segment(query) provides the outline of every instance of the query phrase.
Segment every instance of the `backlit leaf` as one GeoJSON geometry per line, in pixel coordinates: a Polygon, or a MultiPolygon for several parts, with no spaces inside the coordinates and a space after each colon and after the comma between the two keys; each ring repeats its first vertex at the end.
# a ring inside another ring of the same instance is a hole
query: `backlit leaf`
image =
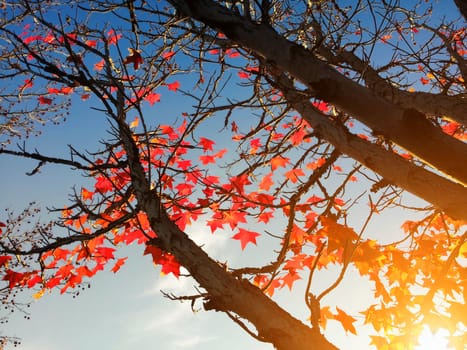
{"type": "Polygon", "coordinates": [[[239,240],[241,244],[241,249],[244,250],[247,244],[251,243],[256,245],[256,238],[260,236],[260,234],[256,232],[247,230],[240,228],[238,233],[233,236],[232,238],[236,240],[239,240]]]}

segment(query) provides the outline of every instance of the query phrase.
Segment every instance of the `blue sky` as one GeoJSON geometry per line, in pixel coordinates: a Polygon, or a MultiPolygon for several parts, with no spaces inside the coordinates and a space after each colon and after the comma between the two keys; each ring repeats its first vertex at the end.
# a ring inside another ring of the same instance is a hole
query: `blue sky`
{"type": "MultiPolygon", "coordinates": [[[[118,256],[129,256],[127,262],[117,274],[107,271],[97,274],[92,280],[92,287],[81,292],[77,298],[67,295],[61,295],[56,291],[34,302],[30,310],[30,320],[25,320],[23,314],[15,313],[8,324],[0,330],[5,334],[22,338],[21,350],[55,350],[110,349],[114,350],[147,349],[173,350],[184,349],[265,350],[273,347],[254,340],[223,314],[203,311],[192,313],[189,303],[171,301],[162,297],[160,290],[181,295],[193,293],[193,282],[182,277],[178,280],[172,276],[161,276],[148,256],[142,256],[143,247],[134,245],[120,249],[118,256]]],[[[79,177],[77,173],[54,165],[45,165],[36,176],[29,177],[24,174],[36,166],[35,162],[4,156],[0,156],[0,208],[15,208],[19,210],[31,200],[36,200],[40,206],[59,207],[65,204],[73,186],[86,185],[88,180],[79,177]]],[[[94,150],[101,138],[106,138],[108,125],[104,116],[90,109],[93,101],[76,103],[66,123],[45,128],[41,138],[28,140],[26,144],[31,151],[36,148],[52,156],[67,156],[66,144],[81,145],[80,149],[94,150]]],[[[190,228],[191,235],[211,254],[234,265],[241,265],[246,260],[270,262],[271,255],[265,255],[260,240],[257,247],[250,245],[242,254],[238,243],[231,240],[231,231],[213,235],[201,220],[190,228]]],[[[350,310],[362,307],[372,301],[368,286],[355,272],[344,279],[342,288],[327,301],[332,305],[343,305],[350,310]]],[[[361,336],[346,335],[337,323],[331,321],[327,332],[329,339],[345,350],[368,349],[368,338],[361,336]]],[[[302,300],[303,282],[298,282],[291,293],[286,288],[277,292],[275,298],[296,316],[304,319],[306,315],[302,300]]],[[[178,95],[164,90],[161,103],[155,105],[153,113],[158,118],[176,115],[189,106],[181,103],[178,95]]],[[[399,220],[392,220],[390,216],[383,226],[372,228],[381,237],[399,229],[399,220]]],[[[318,275],[317,288],[324,288],[335,276],[336,271],[331,270],[318,275]]],[[[216,128],[209,131],[215,136],[216,128]]],[[[398,218],[395,211],[393,218],[398,218]]]]}

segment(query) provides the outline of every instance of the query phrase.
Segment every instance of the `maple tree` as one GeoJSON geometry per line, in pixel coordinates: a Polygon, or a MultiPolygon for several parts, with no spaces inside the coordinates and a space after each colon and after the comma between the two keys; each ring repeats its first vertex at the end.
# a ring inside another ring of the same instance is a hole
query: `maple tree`
{"type": "MultiPolygon", "coordinates": [[[[276,1],[191,1],[143,2],[77,1],[68,8],[53,2],[10,0],[2,2],[0,79],[10,82],[1,89],[0,155],[28,158],[38,163],[27,175],[32,176],[53,163],[76,170],[88,179],[74,189],[69,202],[49,213],[55,218],[46,224],[35,220],[38,210],[33,204],[19,214],[9,211],[0,218],[0,294],[7,313],[23,306],[18,300],[18,290],[33,289],[36,300],[52,289],[71,292],[102,270],[119,271],[128,259],[117,254],[122,245],[139,244],[163,273],[183,278],[186,273],[197,282],[199,295],[171,297],[201,303],[205,309],[224,312],[252,336],[279,349],[337,349],[326,337],[327,321],[338,321],[346,333],[357,334],[363,324],[373,327],[369,342],[378,349],[409,349],[416,345],[424,325],[448,330],[450,345],[461,350],[465,336],[467,231],[466,117],[465,80],[467,76],[465,29],[456,19],[434,15],[440,8],[428,1],[404,2],[276,1]],[[74,105],[86,102],[97,116],[107,118],[109,135],[99,149],[86,151],[86,141],[69,147],[69,158],[30,150],[27,141],[51,123],[63,123],[74,105]],[[190,238],[190,225],[203,221],[215,235],[227,234],[245,257],[254,249],[271,262],[238,267],[212,258],[190,238]],[[357,314],[342,305],[329,305],[327,297],[339,289],[345,276],[353,273],[366,277],[375,298],[357,314]],[[275,293],[284,288],[302,294],[308,317],[297,319],[274,301],[275,293]],[[333,267],[340,271],[324,290],[314,287],[321,272],[333,267]],[[400,231],[382,237],[377,226],[401,216],[400,231]],[[173,115],[166,116],[157,107],[174,94],[173,115]],[[25,138],[19,148],[11,145],[25,138]]],[[[450,10],[460,16],[454,2],[450,10]]]]}

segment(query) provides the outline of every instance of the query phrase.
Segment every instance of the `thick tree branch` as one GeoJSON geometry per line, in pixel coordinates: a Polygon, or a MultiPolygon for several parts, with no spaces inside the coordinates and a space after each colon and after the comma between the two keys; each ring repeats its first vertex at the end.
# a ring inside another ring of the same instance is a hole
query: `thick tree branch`
{"type": "MultiPolygon", "coordinates": [[[[182,13],[224,33],[228,37],[243,47],[248,49],[271,64],[279,67],[313,90],[318,98],[335,105],[370,127],[376,133],[381,134],[412,153],[428,164],[452,177],[461,183],[467,184],[467,175],[464,164],[467,144],[448,136],[429,122],[422,113],[408,107],[402,108],[378,96],[369,89],[354,82],[314,56],[312,52],[295,43],[288,41],[269,26],[255,23],[237,15],[226,8],[211,0],[200,0],[195,2],[183,0],[168,0],[182,13]]],[[[457,109],[467,115],[467,103],[459,105],[457,109]]]]}
{"type": "Polygon", "coordinates": [[[318,54],[326,58],[326,60],[332,64],[340,64],[344,62],[348,64],[355,70],[361,73],[366,85],[370,88],[379,96],[383,97],[388,101],[402,107],[415,109],[428,115],[443,115],[462,124],[467,126],[467,122],[466,103],[461,96],[451,96],[443,94],[436,94],[420,91],[411,92],[399,89],[394,86],[388,81],[382,78],[375,69],[366,62],[359,58],[354,52],[343,49],[335,53],[323,45],[315,49],[318,54]]]}
{"type": "Polygon", "coordinates": [[[392,152],[348,132],[345,127],[331,121],[329,117],[319,112],[309,103],[308,99],[298,94],[294,89],[291,81],[282,76],[277,85],[281,89],[285,97],[292,107],[299,112],[304,119],[308,121],[321,136],[333,144],[336,148],[382,176],[388,181],[401,187],[434,205],[454,218],[467,220],[467,188],[455,183],[415,165],[392,152]]]}

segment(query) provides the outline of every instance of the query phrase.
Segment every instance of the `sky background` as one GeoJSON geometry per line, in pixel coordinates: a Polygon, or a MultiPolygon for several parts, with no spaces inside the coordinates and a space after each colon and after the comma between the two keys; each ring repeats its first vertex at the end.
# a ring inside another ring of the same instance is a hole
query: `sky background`
{"type": "MultiPolygon", "coordinates": [[[[145,349],[172,350],[182,349],[265,350],[273,349],[271,345],[263,344],[252,338],[224,314],[202,311],[192,312],[189,303],[182,303],[162,297],[160,290],[179,295],[192,294],[194,281],[182,277],[178,280],[171,275],[161,276],[158,268],[154,267],[149,256],[143,256],[143,246],[132,245],[119,249],[117,257],[129,256],[128,260],[117,274],[107,271],[99,273],[91,280],[92,287],[83,291],[75,299],[71,294],[60,295],[57,290],[33,303],[28,312],[31,319],[24,319],[25,314],[15,313],[6,325],[2,326],[0,334],[21,337],[21,350],[80,350],[87,349],[116,350],[145,349]]],[[[75,172],[53,165],[46,165],[33,177],[26,176],[37,164],[32,161],[5,156],[0,156],[0,209],[9,208],[20,210],[33,199],[42,207],[62,207],[67,201],[67,196],[73,186],[86,186],[88,180],[82,178],[75,172]]],[[[73,105],[71,114],[66,123],[46,128],[40,138],[28,140],[26,144],[30,150],[36,149],[53,156],[67,156],[66,144],[82,145],[82,149],[94,150],[99,144],[99,140],[107,137],[108,124],[104,116],[89,109],[94,101],[80,102],[73,105]]],[[[268,262],[272,255],[265,255],[259,240],[257,247],[250,244],[242,255],[238,242],[232,242],[230,232],[212,235],[201,220],[189,229],[193,238],[205,247],[209,254],[229,261],[231,265],[241,265],[245,258],[268,262]]],[[[345,305],[348,310],[359,309],[371,302],[371,295],[367,284],[355,273],[351,273],[344,281],[338,293],[334,293],[328,302],[333,305],[345,305]]],[[[369,349],[369,338],[344,333],[341,326],[330,320],[327,332],[329,339],[344,350],[369,349]]],[[[285,289],[278,291],[275,296],[279,303],[296,316],[302,318],[306,317],[302,299],[303,282],[297,282],[292,293],[285,289]]],[[[180,103],[179,95],[164,90],[161,103],[155,105],[157,117],[174,115],[174,106],[181,110],[189,107],[180,103]]],[[[399,230],[400,221],[389,218],[378,230],[380,235],[399,230]]],[[[318,274],[317,288],[324,288],[337,272],[332,270],[318,274]]],[[[44,211],[42,219],[47,220],[48,216],[44,211]]],[[[214,135],[217,131],[214,127],[210,132],[214,135]]],[[[4,217],[0,213],[0,222],[4,217]]]]}

